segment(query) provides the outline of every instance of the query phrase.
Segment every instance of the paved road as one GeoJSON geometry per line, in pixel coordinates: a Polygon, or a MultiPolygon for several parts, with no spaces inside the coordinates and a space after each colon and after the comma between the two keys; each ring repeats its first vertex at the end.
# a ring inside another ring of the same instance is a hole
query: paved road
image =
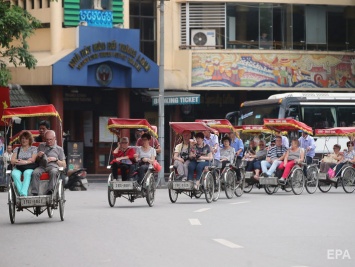
{"type": "Polygon", "coordinates": [[[16,223],[12,226],[9,220],[6,193],[0,193],[0,263],[0,267],[45,266],[158,266],[208,266],[285,267],[306,266],[315,267],[338,266],[355,266],[355,194],[345,194],[340,188],[325,194],[317,192],[312,196],[304,192],[301,196],[295,196],[291,193],[278,193],[269,197],[261,190],[256,190],[239,198],[227,199],[223,196],[218,202],[209,204],[203,199],[191,199],[186,196],[180,196],[176,204],[170,203],[166,189],[157,190],[155,207],[149,208],[144,198],[131,203],[124,199],[117,199],[115,208],[110,208],[107,201],[106,184],[91,184],[88,192],[66,192],[66,215],[64,223],[60,221],[58,210],[50,220],[45,213],[38,218],[25,211],[16,213],[16,223]]]}

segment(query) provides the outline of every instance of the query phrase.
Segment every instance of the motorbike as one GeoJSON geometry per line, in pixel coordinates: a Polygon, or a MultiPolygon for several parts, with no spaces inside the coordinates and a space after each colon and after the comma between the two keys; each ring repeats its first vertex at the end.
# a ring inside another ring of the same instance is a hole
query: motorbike
{"type": "Polygon", "coordinates": [[[69,189],[71,191],[85,191],[87,190],[89,185],[86,177],[87,173],[85,168],[81,168],[79,169],[75,169],[67,171],[67,175],[64,179],[64,187],[65,189],[69,189]]]}

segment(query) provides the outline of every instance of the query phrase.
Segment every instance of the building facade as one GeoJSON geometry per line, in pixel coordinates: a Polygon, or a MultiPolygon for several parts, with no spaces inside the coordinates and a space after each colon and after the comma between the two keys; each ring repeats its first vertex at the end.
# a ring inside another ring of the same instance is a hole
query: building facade
{"type": "MultiPolygon", "coordinates": [[[[164,87],[166,91],[166,121],[189,121],[198,118],[223,118],[227,112],[237,110],[242,101],[264,98],[273,93],[281,91],[327,91],[346,92],[355,90],[355,4],[353,0],[289,1],[187,1],[173,0],[164,2],[164,87]]],[[[45,96],[48,102],[55,104],[63,118],[64,131],[69,131],[72,140],[84,142],[85,164],[93,174],[105,172],[110,142],[99,134],[106,117],[145,117],[153,124],[158,124],[157,90],[158,86],[159,38],[160,31],[159,2],[147,0],[118,1],[100,0],[61,0],[55,1],[31,0],[20,0],[11,2],[21,6],[42,21],[43,28],[38,29],[30,41],[30,48],[38,60],[37,69],[11,68],[13,78],[10,84],[19,84],[25,90],[36,91],[45,96]]],[[[170,154],[170,146],[166,143],[166,159],[170,154]]],[[[165,137],[169,136],[169,129],[165,129],[165,137]]]]}

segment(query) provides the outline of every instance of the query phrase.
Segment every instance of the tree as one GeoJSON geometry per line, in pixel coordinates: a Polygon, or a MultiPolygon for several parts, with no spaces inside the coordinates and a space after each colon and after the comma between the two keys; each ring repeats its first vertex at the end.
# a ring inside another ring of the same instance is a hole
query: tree
{"type": "Polygon", "coordinates": [[[10,5],[10,1],[0,0],[0,86],[7,86],[8,82],[12,77],[7,65],[9,63],[16,67],[24,64],[28,69],[35,68],[37,61],[34,57],[28,50],[29,48],[27,40],[34,32],[34,30],[41,26],[41,22],[35,18],[25,10],[17,6],[10,5]]]}

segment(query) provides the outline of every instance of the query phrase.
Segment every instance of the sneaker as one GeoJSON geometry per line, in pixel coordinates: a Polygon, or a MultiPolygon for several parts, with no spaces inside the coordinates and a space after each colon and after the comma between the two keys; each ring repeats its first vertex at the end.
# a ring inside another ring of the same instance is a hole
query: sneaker
{"type": "Polygon", "coordinates": [[[280,182],[278,183],[285,184],[286,180],[285,178],[281,178],[278,180],[280,182]]]}
{"type": "Polygon", "coordinates": [[[182,181],[187,181],[187,177],[185,175],[183,178],[182,176],[182,181]]]}

